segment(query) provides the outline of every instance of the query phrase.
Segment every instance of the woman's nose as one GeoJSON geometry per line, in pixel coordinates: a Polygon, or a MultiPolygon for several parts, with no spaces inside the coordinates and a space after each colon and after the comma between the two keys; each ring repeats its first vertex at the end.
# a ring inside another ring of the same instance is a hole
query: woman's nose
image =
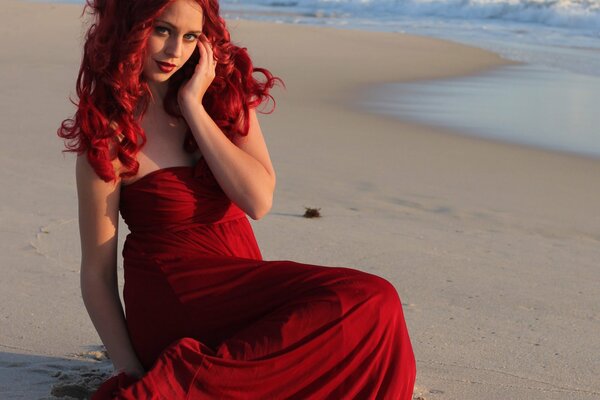
{"type": "Polygon", "coordinates": [[[181,39],[176,37],[171,37],[167,42],[165,48],[165,53],[169,56],[173,58],[177,58],[181,57],[182,49],[183,44],[181,39]]]}

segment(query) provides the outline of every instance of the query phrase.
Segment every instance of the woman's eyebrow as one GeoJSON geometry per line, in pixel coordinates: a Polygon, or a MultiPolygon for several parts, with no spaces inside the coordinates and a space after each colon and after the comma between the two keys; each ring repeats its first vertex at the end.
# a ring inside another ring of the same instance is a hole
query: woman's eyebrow
{"type": "MultiPolygon", "coordinates": [[[[178,29],[174,25],[168,22],[163,20],[158,19],[155,21],[159,22],[163,22],[162,23],[166,24],[175,29],[178,29]]],[[[190,31],[193,33],[200,34],[202,33],[201,29],[200,31],[190,31]]]]}

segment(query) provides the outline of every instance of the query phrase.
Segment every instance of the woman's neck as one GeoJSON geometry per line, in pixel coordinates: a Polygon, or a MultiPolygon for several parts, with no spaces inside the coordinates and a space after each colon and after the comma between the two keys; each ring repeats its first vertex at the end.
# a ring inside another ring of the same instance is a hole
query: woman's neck
{"type": "Polygon", "coordinates": [[[149,84],[149,86],[152,96],[151,103],[156,103],[154,104],[163,106],[162,105],[168,89],[168,82],[164,82],[160,83],[157,83],[149,84]]]}

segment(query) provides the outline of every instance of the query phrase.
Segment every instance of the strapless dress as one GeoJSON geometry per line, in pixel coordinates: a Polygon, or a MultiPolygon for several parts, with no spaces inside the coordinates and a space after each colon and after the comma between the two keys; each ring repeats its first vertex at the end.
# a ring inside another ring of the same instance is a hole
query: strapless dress
{"type": "Polygon", "coordinates": [[[303,264],[298,262],[263,260],[249,221],[244,212],[227,198],[204,160],[200,159],[196,165],[165,168],[152,172],[120,189],[120,212],[129,229],[123,248],[124,285],[123,294],[128,332],[135,351],[146,372],[139,380],[122,372],[105,381],[91,399],[389,399],[410,400],[412,396],[416,366],[399,296],[393,285],[382,277],[350,268],[303,264]]]}

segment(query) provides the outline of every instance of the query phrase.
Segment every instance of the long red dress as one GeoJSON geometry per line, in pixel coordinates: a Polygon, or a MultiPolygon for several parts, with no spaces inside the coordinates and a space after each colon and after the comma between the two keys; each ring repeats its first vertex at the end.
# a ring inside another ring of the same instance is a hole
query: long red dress
{"type": "Polygon", "coordinates": [[[416,371],[414,357],[398,294],[393,285],[382,277],[348,268],[311,265],[287,261],[263,261],[247,216],[227,198],[202,158],[194,167],[185,166],[169,167],[152,172],[121,189],[120,210],[130,230],[124,245],[124,299],[128,332],[137,355],[147,372],[139,381],[123,372],[105,381],[91,399],[336,399],[411,399],[416,371]]]}

